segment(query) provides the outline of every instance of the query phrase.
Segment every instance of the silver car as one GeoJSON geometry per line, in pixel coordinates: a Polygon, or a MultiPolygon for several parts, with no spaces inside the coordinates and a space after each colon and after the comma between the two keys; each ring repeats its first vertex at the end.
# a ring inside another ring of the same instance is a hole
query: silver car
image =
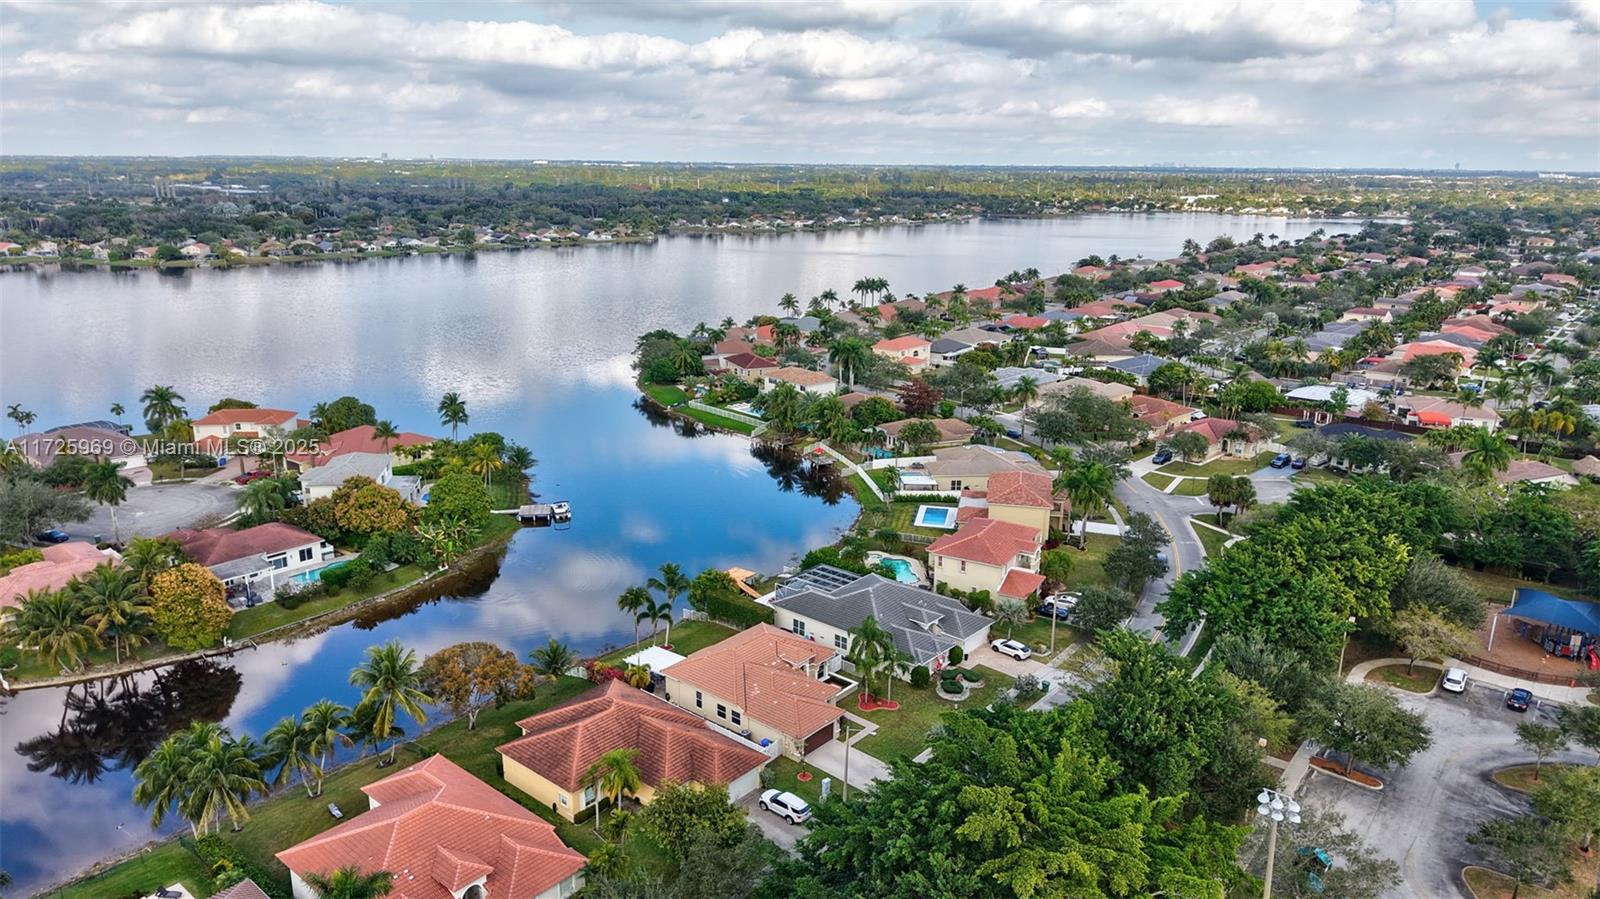
{"type": "Polygon", "coordinates": [[[1455,693],[1464,693],[1467,686],[1468,678],[1467,672],[1463,669],[1458,667],[1451,667],[1445,671],[1440,685],[1444,690],[1455,693]]]}

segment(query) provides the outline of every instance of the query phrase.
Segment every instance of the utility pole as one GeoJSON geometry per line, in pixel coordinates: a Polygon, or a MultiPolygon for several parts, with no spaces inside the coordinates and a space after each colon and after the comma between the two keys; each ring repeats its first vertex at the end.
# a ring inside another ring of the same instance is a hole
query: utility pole
{"type": "Polygon", "coordinates": [[[842,791],[842,798],[847,801],[849,788],[848,774],[850,754],[849,729],[848,722],[841,720],[841,727],[845,737],[845,750],[844,773],[842,791]]]}

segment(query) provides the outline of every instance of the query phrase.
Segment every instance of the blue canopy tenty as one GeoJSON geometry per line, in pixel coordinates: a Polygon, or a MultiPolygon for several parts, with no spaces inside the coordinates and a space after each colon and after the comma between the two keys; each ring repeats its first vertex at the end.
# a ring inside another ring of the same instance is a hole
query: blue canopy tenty
{"type": "Polygon", "coordinates": [[[1600,604],[1564,599],[1542,591],[1526,588],[1518,588],[1514,593],[1513,605],[1504,610],[1500,614],[1564,627],[1592,634],[1600,634],[1600,604]]]}

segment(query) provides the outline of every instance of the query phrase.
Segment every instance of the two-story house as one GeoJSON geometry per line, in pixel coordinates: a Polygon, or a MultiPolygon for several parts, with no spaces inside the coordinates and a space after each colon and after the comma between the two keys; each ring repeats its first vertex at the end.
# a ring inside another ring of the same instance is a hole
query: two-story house
{"type": "Polygon", "coordinates": [[[956,532],[942,536],[928,547],[929,569],[936,587],[941,584],[963,591],[985,590],[994,595],[1012,599],[1024,599],[1039,589],[1044,579],[1038,572],[1043,539],[1036,527],[996,518],[981,517],[968,520],[956,532]]]}
{"type": "Polygon", "coordinates": [[[900,337],[883,339],[874,344],[873,351],[880,356],[913,369],[920,369],[930,363],[932,354],[930,341],[914,335],[906,335],[900,337]]]}
{"type": "Polygon", "coordinates": [[[420,501],[420,480],[417,476],[393,475],[392,455],[385,453],[353,452],[331,458],[321,465],[301,471],[299,477],[301,498],[306,503],[330,496],[350,478],[365,477],[400,494],[403,499],[414,504],[420,501]]]}

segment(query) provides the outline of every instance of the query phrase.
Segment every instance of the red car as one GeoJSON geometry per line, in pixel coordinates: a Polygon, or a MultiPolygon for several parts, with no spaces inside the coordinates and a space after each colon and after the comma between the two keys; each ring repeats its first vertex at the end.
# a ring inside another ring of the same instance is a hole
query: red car
{"type": "Polygon", "coordinates": [[[234,479],[235,484],[246,485],[256,480],[273,476],[271,471],[265,470],[256,470],[239,476],[234,479]]]}

